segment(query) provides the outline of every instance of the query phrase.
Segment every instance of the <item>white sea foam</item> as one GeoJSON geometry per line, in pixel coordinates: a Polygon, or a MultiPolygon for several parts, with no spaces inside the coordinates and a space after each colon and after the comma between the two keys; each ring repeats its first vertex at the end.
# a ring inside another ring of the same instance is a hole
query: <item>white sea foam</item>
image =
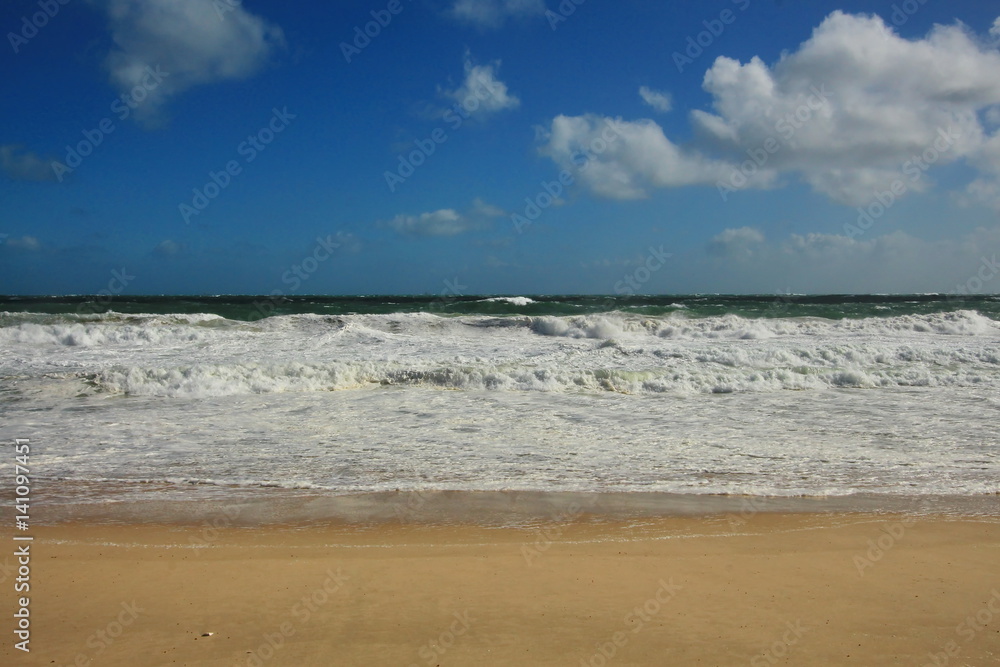
{"type": "Polygon", "coordinates": [[[519,296],[515,296],[513,297],[491,297],[480,300],[482,302],[505,302],[515,306],[524,306],[535,303],[537,302],[529,297],[519,296]]]}
{"type": "Polygon", "coordinates": [[[691,317],[679,312],[657,317],[618,312],[575,316],[443,316],[427,313],[376,315],[289,315],[242,323],[213,316],[0,314],[1,436],[21,437],[27,432],[46,444],[34,460],[47,475],[87,480],[154,480],[183,489],[276,486],[343,493],[398,489],[509,489],[808,495],[865,493],[986,494],[999,492],[1000,462],[993,451],[1000,436],[1000,324],[973,311],[863,319],[691,317]]]}
{"type": "MultiPolygon", "coordinates": [[[[996,407],[984,404],[990,393],[978,389],[805,392],[779,392],[703,397],[628,396],[616,393],[580,394],[468,390],[455,392],[418,387],[383,387],[350,392],[311,392],[201,398],[142,398],[109,400],[96,396],[63,403],[58,418],[38,422],[37,403],[6,406],[4,427],[34,434],[40,439],[32,461],[47,478],[74,480],[85,490],[91,481],[95,500],[125,500],[131,494],[167,498],[223,497],[234,490],[273,487],[345,494],[400,490],[511,490],[810,496],[865,494],[916,495],[980,495],[1000,493],[1000,464],[991,452],[1000,437],[996,407]],[[132,484],[119,493],[108,495],[116,482],[132,484]]],[[[52,491],[68,485],[45,484],[52,491]]]]}
{"type": "Polygon", "coordinates": [[[1000,325],[970,310],[944,314],[832,321],[816,318],[750,319],[733,315],[693,319],[677,313],[657,318],[616,313],[578,316],[442,317],[427,313],[334,316],[304,315],[281,316],[250,323],[192,316],[145,316],[63,324],[26,322],[0,328],[0,343],[9,354],[0,363],[0,373],[33,376],[76,369],[79,382],[108,393],[145,396],[200,397],[266,393],[346,390],[371,385],[417,385],[457,389],[575,392],[608,391],[633,394],[746,392],[850,388],[1000,386],[1000,325]]]}
{"type": "Polygon", "coordinates": [[[16,327],[0,329],[0,342],[28,344],[35,346],[66,346],[95,347],[108,345],[131,346],[174,344],[184,344],[204,340],[212,335],[210,331],[188,326],[152,326],[148,324],[141,326],[129,325],[109,326],[105,324],[93,323],[79,323],[75,324],[22,324],[16,327]]]}

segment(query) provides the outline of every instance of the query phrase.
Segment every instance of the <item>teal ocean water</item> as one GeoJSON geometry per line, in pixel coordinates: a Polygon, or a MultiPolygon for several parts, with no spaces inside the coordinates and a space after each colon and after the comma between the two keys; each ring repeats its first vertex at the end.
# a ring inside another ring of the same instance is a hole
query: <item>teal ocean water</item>
{"type": "Polygon", "coordinates": [[[840,318],[887,317],[897,315],[920,315],[971,309],[993,319],[1000,319],[1000,295],[807,295],[777,294],[770,295],[583,296],[561,295],[533,296],[460,296],[456,295],[356,296],[170,296],[116,297],[84,296],[0,297],[0,311],[59,314],[116,312],[126,314],[186,314],[209,313],[236,320],[248,321],[276,315],[309,314],[383,314],[429,312],[445,315],[538,315],[567,316],[615,311],[655,316],[659,316],[681,311],[692,317],[719,316],[729,314],[745,317],[805,317],[840,318]]]}

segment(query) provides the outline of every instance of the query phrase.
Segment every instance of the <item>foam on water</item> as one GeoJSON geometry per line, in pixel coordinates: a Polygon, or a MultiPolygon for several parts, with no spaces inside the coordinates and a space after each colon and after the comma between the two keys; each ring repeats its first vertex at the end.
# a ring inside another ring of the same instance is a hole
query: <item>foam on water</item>
{"type": "Polygon", "coordinates": [[[37,441],[32,453],[40,488],[57,492],[90,481],[95,502],[140,497],[220,498],[237,491],[267,488],[341,494],[461,490],[718,495],[845,497],[858,494],[896,496],[977,495],[1000,500],[1000,464],[993,449],[1000,436],[1000,410],[978,389],[960,389],[943,394],[929,390],[799,393],[791,404],[785,392],[663,399],[604,393],[575,395],[532,392],[446,391],[415,387],[388,387],[349,392],[296,393],[187,399],[89,397],[40,415],[31,404],[10,406],[3,431],[31,432],[37,441]]]}
{"type": "Polygon", "coordinates": [[[815,317],[755,318],[732,314],[696,318],[683,311],[654,316],[616,311],[583,315],[293,314],[246,322],[205,314],[0,314],[0,409],[5,417],[0,436],[39,439],[39,474],[59,481],[130,484],[148,494],[153,484],[197,495],[263,487],[346,493],[433,489],[838,496],[855,494],[988,496],[1000,492],[1000,398],[1000,323],[975,311],[959,311],[834,320],[815,317]]]}
{"type": "Polygon", "coordinates": [[[370,385],[415,385],[468,390],[674,394],[820,390],[833,388],[994,387],[1000,386],[1000,324],[971,310],[951,313],[833,321],[816,318],[750,319],[734,315],[694,319],[678,313],[657,317],[613,313],[581,316],[444,317],[427,313],[331,316],[309,314],[274,317],[255,322],[238,322],[215,317],[145,315],[64,323],[22,321],[0,328],[0,343],[8,353],[0,365],[0,374],[28,378],[57,372],[78,385],[79,391],[141,396],[202,397],[265,393],[348,390],[370,385]]]}
{"type": "Polygon", "coordinates": [[[494,302],[501,302],[508,303],[515,306],[525,306],[531,304],[537,303],[536,301],[528,297],[518,296],[513,297],[492,297],[481,300],[483,302],[489,303],[494,302]]]}

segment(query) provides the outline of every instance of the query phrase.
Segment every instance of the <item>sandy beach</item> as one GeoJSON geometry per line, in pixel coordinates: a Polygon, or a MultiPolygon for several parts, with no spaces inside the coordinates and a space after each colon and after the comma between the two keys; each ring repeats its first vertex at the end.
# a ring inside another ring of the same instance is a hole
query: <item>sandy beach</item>
{"type": "Polygon", "coordinates": [[[655,518],[625,521],[577,517],[572,521],[513,527],[385,523],[239,527],[66,523],[32,529],[30,654],[14,650],[9,628],[2,650],[3,664],[46,665],[558,665],[989,665],[1000,661],[1000,523],[996,519],[845,514],[760,514],[746,518],[734,516],[655,518]]]}

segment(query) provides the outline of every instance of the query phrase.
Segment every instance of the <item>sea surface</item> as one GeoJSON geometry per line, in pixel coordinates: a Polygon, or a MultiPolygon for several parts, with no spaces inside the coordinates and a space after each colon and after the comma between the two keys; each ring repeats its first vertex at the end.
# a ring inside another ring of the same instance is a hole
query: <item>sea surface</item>
{"type": "MultiPolygon", "coordinates": [[[[888,509],[907,499],[949,498],[996,514],[1000,495],[1000,297],[927,295],[753,296],[684,295],[680,296],[332,297],[0,297],[0,437],[32,440],[32,474],[47,506],[247,498],[380,498],[450,492],[577,494],[618,499],[671,497],[691,506],[717,498],[805,498],[842,504],[854,497],[888,509]]],[[[0,462],[4,490],[13,476],[13,456],[0,462]]]]}

